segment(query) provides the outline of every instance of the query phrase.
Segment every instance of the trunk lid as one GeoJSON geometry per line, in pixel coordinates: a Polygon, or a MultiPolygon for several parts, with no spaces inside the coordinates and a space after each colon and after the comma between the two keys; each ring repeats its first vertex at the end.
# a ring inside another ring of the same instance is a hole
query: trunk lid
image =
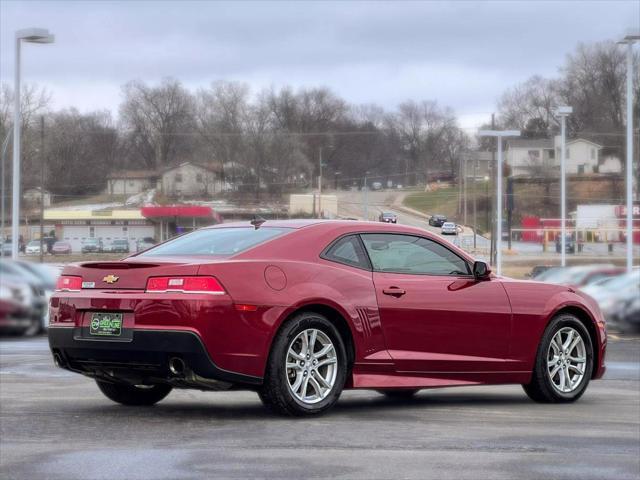
{"type": "Polygon", "coordinates": [[[62,275],[74,275],[82,277],[83,289],[116,289],[145,290],[148,277],[165,276],[186,276],[197,275],[202,260],[196,262],[191,258],[186,258],[173,257],[169,258],[155,257],[137,258],[133,257],[122,261],[99,261],[82,263],[65,267],[62,275]]]}

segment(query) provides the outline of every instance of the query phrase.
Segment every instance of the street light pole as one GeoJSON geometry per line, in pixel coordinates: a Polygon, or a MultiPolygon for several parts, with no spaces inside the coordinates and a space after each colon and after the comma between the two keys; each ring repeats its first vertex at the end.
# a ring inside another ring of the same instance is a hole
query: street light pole
{"type": "Polygon", "coordinates": [[[20,76],[20,67],[21,41],[32,43],[53,43],[55,37],[48,30],[39,28],[30,28],[16,31],[15,55],[14,92],[13,158],[12,193],[12,246],[11,255],[14,260],[18,258],[19,246],[20,202],[20,145],[21,123],[21,110],[20,103],[21,99],[20,76]]]}
{"type": "Polygon", "coordinates": [[[319,192],[318,203],[318,218],[322,218],[321,200],[322,194],[322,146],[320,146],[319,149],[319,165],[318,188],[319,192]]]}
{"type": "Polygon", "coordinates": [[[497,223],[495,235],[496,235],[496,273],[501,276],[502,268],[502,194],[503,172],[503,158],[502,139],[508,137],[516,137],[520,136],[520,131],[516,130],[480,130],[478,136],[496,137],[497,145],[497,188],[496,197],[497,223]]]}
{"type": "Polygon", "coordinates": [[[367,179],[367,175],[370,173],[367,171],[365,171],[364,176],[363,194],[364,198],[363,204],[364,210],[364,220],[367,221],[369,220],[368,215],[368,192],[367,179]]]}
{"type": "Polygon", "coordinates": [[[566,117],[572,113],[572,107],[568,106],[560,106],[555,109],[555,114],[560,117],[561,123],[561,240],[560,244],[561,254],[561,266],[566,268],[566,117]]]}
{"type": "Polygon", "coordinates": [[[0,218],[0,242],[4,243],[5,237],[5,204],[7,193],[5,178],[5,172],[6,154],[7,148],[11,138],[11,131],[8,131],[2,145],[2,149],[0,159],[1,163],[0,168],[1,185],[0,188],[2,195],[0,201],[0,211],[1,209],[0,218]]]}
{"type": "Polygon", "coordinates": [[[640,32],[635,32],[626,35],[620,43],[625,44],[627,49],[626,56],[627,69],[626,76],[626,155],[626,263],[627,272],[631,274],[633,267],[633,43],[640,39],[640,32]]]}

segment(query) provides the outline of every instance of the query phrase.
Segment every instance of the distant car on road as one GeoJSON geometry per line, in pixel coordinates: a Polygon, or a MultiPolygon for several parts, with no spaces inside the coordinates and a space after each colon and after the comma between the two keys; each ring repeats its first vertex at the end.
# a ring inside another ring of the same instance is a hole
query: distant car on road
{"type": "Polygon", "coordinates": [[[443,224],[448,220],[446,216],[437,214],[430,217],[428,222],[430,226],[437,227],[442,227],[443,224]]]}
{"type": "Polygon", "coordinates": [[[72,248],[70,243],[65,241],[57,241],[53,246],[51,250],[52,255],[67,254],[71,254],[72,252],[72,248]]]}
{"type": "Polygon", "coordinates": [[[88,238],[82,241],[81,252],[84,253],[99,253],[103,251],[103,245],[101,239],[93,238],[88,238]]]}
{"type": "Polygon", "coordinates": [[[382,188],[382,183],[380,182],[373,182],[371,185],[371,189],[374,190],[381,190],[382,188]]]}
{"type": "Polygon", "coordinates": [[[441,229],[441,233],[444,235],[455,235],[458,233],[456,224],[452,222],[446,222],[442,224],[441,229]]]}
{"type": "Polygon", "coordinates": [[[40,254],[40,240],[33,240],[28,243],[24,252],[28,255],[33,255],[40,254]]]}
{"type": "Polygon", "coordinates": [[[389,223],[397,223],[397,216],[395,213],[389,212],[381,212],[379,216],[379,220],[380,222],[389,223]]]}
{"type": "Polygon", "coordinates": [[[104,247],[103,251],[111,253],[129,253],[130,249],[129,248],[129,244],[128,240],[124,239],[114,239],[108,246],[104,247]]]}

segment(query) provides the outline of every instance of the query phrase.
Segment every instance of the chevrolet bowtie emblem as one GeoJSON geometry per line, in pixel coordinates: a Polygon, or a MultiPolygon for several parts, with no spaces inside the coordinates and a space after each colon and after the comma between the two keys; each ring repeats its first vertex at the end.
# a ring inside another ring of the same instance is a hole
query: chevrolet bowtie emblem
{"type": "Polygon", "coordinates": [[[116,283],[119,279],[119,277],[112,274],[109,274],[103,278],[103,281],[110,284],[116,283]]]}

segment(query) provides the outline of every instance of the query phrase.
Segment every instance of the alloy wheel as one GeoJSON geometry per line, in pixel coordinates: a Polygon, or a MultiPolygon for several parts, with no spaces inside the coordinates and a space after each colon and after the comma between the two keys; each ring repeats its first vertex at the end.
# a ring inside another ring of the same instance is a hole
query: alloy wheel
{"type": "Polygon", "coordinates": [[[286,374],[290,391],[298,400],[306,404],[318,403],[327,397],[332,390],[336,381],[338,370],[338,361],[335,348],[330,338],[319,329],[304,329],[292,340],[287,351],[286,360],[286,374]]]}
{"type": "Polygon", "coordinates": [[[586,348],[583,338],[578,331],[571,327],[563,327],[553,337],[550,343],[547,354],[547,373],[555,389],[562,393],[570,393],[577,389],[582,382],[585,372],[587,363],[586,348]]]}

